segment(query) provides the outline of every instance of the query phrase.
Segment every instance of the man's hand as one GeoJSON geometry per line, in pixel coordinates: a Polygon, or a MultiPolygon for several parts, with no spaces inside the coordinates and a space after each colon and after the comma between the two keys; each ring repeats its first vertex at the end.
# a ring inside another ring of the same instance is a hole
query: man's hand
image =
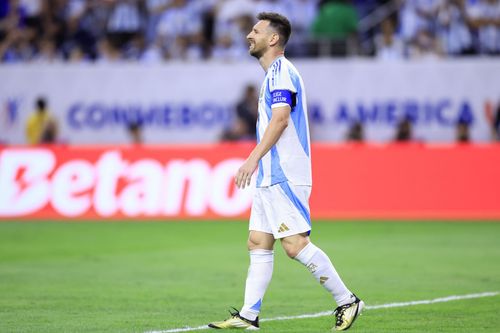
{"type": "Polygon", "coordinates": [[[286,106],[277,107],[272,109],[272,116],[268,125],[260,141],[249,156],[243,165],[239,169],[235,177],[235,183],[238,188],[242,189],[250,185],[252,175],[256,169],[260,160],[277,142],[288,125],[288,121],[291,110],[290,106],[286,105],[286,106]]]}
{"type": "Polygon", "coordinates": [[[245,161],[245,162],[239,169],[235,177],[235,183],[238,188],[243,189],[247,186],[251,185],[250,184],[252,175],[257,168],[258,164],[258,161],[256,161],[250,157],[245,161]]]}

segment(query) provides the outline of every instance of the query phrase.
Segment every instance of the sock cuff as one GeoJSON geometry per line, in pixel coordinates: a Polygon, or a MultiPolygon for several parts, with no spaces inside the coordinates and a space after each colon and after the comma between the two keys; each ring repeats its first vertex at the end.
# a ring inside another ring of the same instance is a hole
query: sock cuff
{"type": "Polygon", "coordinates": [[[274,250],[256,249],[254,250],[249,251],[251,264],[252,263],[264,263],[273,262],[274,258],[274,250]]]}
{"type": "Polygon", "coordinates": [[[319,250],[314,244],[310,242],[304,247],[294,259],[302,263],[302,264],[307,265],[312,259],[312,258],[317,252],[319,250]]]}

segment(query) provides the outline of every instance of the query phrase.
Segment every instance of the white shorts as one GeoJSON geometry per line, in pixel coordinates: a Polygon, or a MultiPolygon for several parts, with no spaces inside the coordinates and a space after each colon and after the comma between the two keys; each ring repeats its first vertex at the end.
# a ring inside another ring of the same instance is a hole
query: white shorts
{"type": "Polygon", "coordinates": [[[311,186],[297,186],[287,182],[277,184],[267,187],[260,187],[256,188],[253,200],[249,226],[249,230],[265,232],[273,235],[275,239],[282,238],[297,234],[308,232],[311,230],[311,225],[309,205],[309,199],[311,191],[311,186]]]}

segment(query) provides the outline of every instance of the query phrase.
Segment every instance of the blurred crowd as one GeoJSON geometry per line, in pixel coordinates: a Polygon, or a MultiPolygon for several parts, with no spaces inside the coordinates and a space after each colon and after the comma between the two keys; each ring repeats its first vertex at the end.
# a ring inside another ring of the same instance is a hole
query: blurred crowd
{"type": "Polygon", "coordinates": [[[288,48],[289,56],[297,57],[367,55],[387,59],[485,54],[500,55],[500,0],[494,0],[292,0],[0,0],[0,60],[4,63],[31,62],[110,62],[125,61],[160,62],[170,59],[189,60],[213,59],[234,60],[247,55],[246,36],[253,26],[256,13],[264,11],[277,11],[289,17],[293,26],[293,34],[288,48]]]}
{"type": "Polygon", "coordinates": [[[389,17],[381,23],[378,35],[375,38],[376,52],[379,57],[390,59],[400,57],[414,58],[425,57],[435,57],[469,55],[500,55],[500,0],[410,0],[402,1],[396,17],[389,17]]]}

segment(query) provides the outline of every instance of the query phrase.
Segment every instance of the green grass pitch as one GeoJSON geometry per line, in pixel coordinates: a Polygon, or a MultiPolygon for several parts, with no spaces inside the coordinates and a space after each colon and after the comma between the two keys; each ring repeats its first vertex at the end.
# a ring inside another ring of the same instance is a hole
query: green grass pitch
{"type": "MultiPolygon", "coordinates": [[[[241,307],[248,260],[246,248],[247,226],[246,222],[178,222],[169,223],[129,222],[66,223],[36,222],[0,222],[0,332],[140,332],[200,326],[214,320],[224,319],[230,306],[241,307]]],[[[316,221],[313,226],[312,240],[328,253],[347,285],[370,305],[411,301],[500,290],[500,223],[465,222],[457,223],[435,222],[336,222],[316,221]]],[[[495,296],[436,304],[388,309],[367,310],[349,332],[500,332],[500,296],[495,296]]],[[[261,318],[321,312],[335,308],[332,299],[300,264],[287,258],[277,245],[274,276],[263,304],[261,318]]],[[[331,317],[263,322],[261,332],[328,333],[334,321],[331,317]]]]}

